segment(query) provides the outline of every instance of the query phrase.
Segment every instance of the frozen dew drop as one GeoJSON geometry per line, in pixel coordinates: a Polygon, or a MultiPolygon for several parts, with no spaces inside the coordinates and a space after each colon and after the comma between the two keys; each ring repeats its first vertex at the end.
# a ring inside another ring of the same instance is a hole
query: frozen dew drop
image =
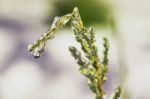
{"type": "Polygon", "coordinates": [[[43,37],[47,35],[47,33],[43,33],[42,35],[43,37]]]}
{"type": "Polygon", "coordinates": [[[51,27],[51,29],[56,28],[56,24],[60,18],[61,17],[56,16],[53,21],[51,27]]]}
{"type": "Polygon", "coordinates": [[[78,12],[78,8],[76,7],[72,10],[76,12],[77,10],[78,12]]]}
{"type": "Polygon", "coordinates": [[[39,48],[38,52],[41,53],[43,52],[45,48],[45,44],[41,44],[39,48]]]}
{"type": "Polygon", "coordinates": [[[32,54],[34,58],[40,58],[40,53],[36,52],[32,52],[34,53],[32,54]]]}
{"type": "Polygon", "coordinates": [[[44,50],[45,48],[45,44],[42,44],[40,45],[33,50],[32,53],[33,57],[36,58],[40,58],[41,54],[44,50]]]}
{"type": "Polygon", "coordinates": [[[62,17],[62,19],[63,25],[67,24],[71,17],[71,14],[69,14],[62,17]]]}
{"type": "Polygon", "coordinates": [[[43,40],[44,37],[42,35],[39,39],[39,40],[43,40]]]}
{"type": "Polygon", "coordinates": [[[28,48],[29,53],[32,49],[33,45],[31,44],[30,45],[29,43],[28,48]]]}

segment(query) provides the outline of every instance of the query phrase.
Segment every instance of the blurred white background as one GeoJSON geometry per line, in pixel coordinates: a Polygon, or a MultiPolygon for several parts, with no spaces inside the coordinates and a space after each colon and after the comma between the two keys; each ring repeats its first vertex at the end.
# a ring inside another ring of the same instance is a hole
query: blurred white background
{"type": "MultiPolygon", "coordinates": [[[[27,49],[27,45],[38,39],[42,33],[43,33],[50,27],[51,21],[45,22],[48,17],[52,17],[52,15],[55,11],[55,6],[53,0],[0,0],[0,99],[93,99],[94,95],[90,91],[86,83],[85,79],[78,71],[78,67],[74,60],[71,56],[68,50],[68,46],[73,45],[80,47],[75,41],[74,36],[70,28],[66,28],[58,32],[53,40],[49,41],[46,52],[42,56],[40,59],[35,59],[28,53],[27,49]]],[[[119,83],[122,83],[124,92],[121,99],[150,99],[150,81],[149,77],[150,73],[150,5],[149,7],[150,1],[148,0],[107,0],[109,4],[113,5],[113,11],[116,23],[119,36],[115,37],[110,29],[102,29],[97,26],[95,27],[96,31],[97,44],[99,45],[99,52],[101,55],[102,45],[102,37],[105,36],[109,37],[110,41],[110,66],[109,79],[106,85],[106,89],[109,95],[119,83]]]]}

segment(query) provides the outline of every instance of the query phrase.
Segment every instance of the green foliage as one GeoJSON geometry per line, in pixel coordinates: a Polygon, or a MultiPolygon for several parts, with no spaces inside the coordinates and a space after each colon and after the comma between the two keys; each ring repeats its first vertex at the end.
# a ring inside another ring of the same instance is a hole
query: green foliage
{"type": "Polygon", "coordinates": [[[113,98],[114,99],[119,99],[121,92],[121,87],[118,87],[116,91],[115,90],[115,94],[113,98]]]}
{"type": "MultiPolygon", "coordinates": [[[[104,49],[104,53],[103,51],[104,56],[102,61],[101,63],[100,58],[98,54],[98,49],[95,43],[96,42],[95,37],[95,33],[94,28],[90,27],[91,28],[85,28],[80,16],[79,11],[78,13],[78,8],[74,8],[73,12],[70,14],[65,15],[59,18],[58,17],[54,19],[54,21],[51,27],[48,31],[48,32],[41,36],[39,40],[38,40],[33,44],[28,47],[29,52],[36,58],[40,57],[40,56],[43,51],[47,41],[48,40],[54,37],[55,32],[60,29],[64,26],[69,22],[71,22],[71,27],[74,32],[75,38],[77,42],[81,45],[81,48],[84,53],[85,57],[83,57],[83,56],[79,50],[75,47],[71,46],[69,49],[72,55],[77,62],[79,66],[79,70],[81,74],[85,76],[87,79],[88,84],[92,92],[95,93],[96,97],[96,99],[106,99],[105,91],[103,87],[107,79],[108,65],[108,54],[109,46],[108,39],[106,38],[104,38],[104,45],[103,43],[104,49]]],[[[114,93],[113,97],[109,99],[119,99],[121,93],[121,89],[119,86],[118,88],[114,93]]]]}
{"type": "Polygon", "coordinates": [[[60,16],[72,11],[72,10],[76,5],[80,9],[80,13],[82,16],[82,20],[86,23],[85,25],[98,24],[104,26],[105,26],[105,27],[110,25],[110,19],[114,18],[113,17],[112,12],[113,12],[112,10],[112,6],[105,0],[54,0],[52,1],[50,0],[50,4],[51,3],[53,2],[54,8],[54,12],[51,14],[49,14],[55,16],[59,15],[60,16]]]}
{"type": "Polygon", "coordinates": [[[108,39],[104,37],[103,39],[104,41],[104,45],[103,43],[104,48],[104,52],[103,53],[104,57],[102,63],[104,67],[103,66],[102,75],[102,80],[105,82],[107,79],[108,65],[109,65],[108,62],[109,61],[108,56],[109,46],[108,39]]]}
{"type": "Polygon", "coordinates": [[[110,97],[109,99],[119,99],[121,94],[121,90],[122,91],[120,86],[117,88],[116,89],[110,97]]]}

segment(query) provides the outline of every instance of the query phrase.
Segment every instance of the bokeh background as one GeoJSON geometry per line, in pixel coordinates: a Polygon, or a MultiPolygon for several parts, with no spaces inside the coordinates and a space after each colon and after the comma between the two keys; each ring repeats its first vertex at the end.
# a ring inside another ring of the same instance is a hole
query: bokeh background
{"type": "Polygon", "coordinates": [[[105,36],[109,38],[110,44],[110,60],[109,73],[108,75],[109,79],[106,84],[105,87],[108,97],[114,91],[117,86],[121,84],[123,87],[123,91],[121,99],[150,99],[150,77],[149,79],[150,71],[150,1],[148,0],[0,0],[0,99],[94,99],[94,94],[91,92],[86,84],[86,80],[78,71],[78,66],[73,59],[70,54],[68,50],[68,46],[72,45],[80,47],[76,42],[74,38],[73,32],[71,30],[69,25],[63,29],[57,32],[55,38],[49,41],[46,50],[40,59],[34,59],[27,50],[27,45],[38,39],[46,30],[50,27],[54,17],[63,15],[72,12],[73,7],[78,7],[82,18],[87,27],[90,26],[94,26],[96,30],[96,34],[97,44],[99,48],[99,53],[102,58],[102,37],[105,36]]]}

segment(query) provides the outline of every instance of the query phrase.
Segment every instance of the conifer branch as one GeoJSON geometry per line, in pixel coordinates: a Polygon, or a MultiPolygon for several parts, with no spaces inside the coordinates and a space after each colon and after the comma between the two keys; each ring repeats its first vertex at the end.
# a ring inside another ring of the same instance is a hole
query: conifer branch
{"type": "MultiPolygon", "coordinates": [[[[68,14],[58,18],[58,17],[55,18],[50,29],[45,33],[34,43],[28,46],[28,49],[31,54],[36,58],[39,58],[44,50],[46,43],[48,40],[54,38],[55,33],[60,29],[62,28],[69,22],[71,23],[71,27],[74,32],[75,37],[76,41],[80,44],[82,51],[84,52],[85,58],[83,58],[83,56],[80,51],[78,51],[76,47],[71,46],[70,48],[69,46],[69,50],[74,58],[78,64],[80,73],[86,77],[87,78],[87,82],[92,92],[95,93],[96,97],[96,99],[106,99],[105,96],[104,84],[107,79],[108,67],[108,56],[109,46],[108,39],[106,38],[104,38],[104,42],[103,47],[104,45],[104,51],[103,53],[104,55],[102,63],[100,60],[101,58],[98,54],[98,49],[95,43],[96,42],[95,35],[94,27],[86,28],[83,23],[77,7],[75,7],[72,13],[68,14]]],[[[114,97],[110,99],[119,99],[121,92],[121,88],[119,87],[114,93],[114,97]]]]}

